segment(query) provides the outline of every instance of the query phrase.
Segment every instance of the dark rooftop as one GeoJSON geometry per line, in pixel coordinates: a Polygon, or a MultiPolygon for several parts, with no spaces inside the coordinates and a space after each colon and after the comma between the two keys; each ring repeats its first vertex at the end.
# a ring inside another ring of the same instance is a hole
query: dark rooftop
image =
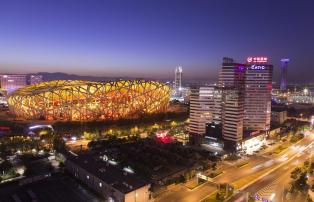
{"type": "Polygon", "coordinates": [[[96,152],[91,152],[81,153],[76,155],[73,153],[67,152],[65,154],[66,158],[76,164],[80,167],[84,169],[88,172],[94,175],[109,185],[124,193],[128,193],[139,188],[144,186],[149,183],[141,178],[135,173],[131,173],[125,172],[121,166],[117,165],[112,165],[102,160],[101,155],[96,152]]]}
{"type": "Polygon", "coordinates": [[[286,109],[282,108],[272,108],[272,112],[281,112],[288,111],[286,109]]]}

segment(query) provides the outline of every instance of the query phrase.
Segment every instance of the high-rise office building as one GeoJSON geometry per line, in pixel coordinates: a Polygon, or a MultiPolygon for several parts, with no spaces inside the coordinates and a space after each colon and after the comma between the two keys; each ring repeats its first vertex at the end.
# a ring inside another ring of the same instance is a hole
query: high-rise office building
{"type": "Polygon", "coordinates": [[[210,123],[213,119],[212,115],[213,101],[212,103],[213,96],[213,92],[214,88],[210,87],[193,87],[192,89],[191,87],[190,102],[190,118],[189,127],[190,139],[192,144],[200,144],[200,141],[203,135],[205,134],[206,130],[206,123],[210,123]]]}
{"type": "Polygon", "coordinates": [[[38,74],[33,74],[35,75],[29,75],[29,83],[30,85],[39,83],[43,82],[43,76],[38,74]]]}
{"type": "Polygon", "coordinates": [[[182,78],[183,70],[181,66],[179,66],[175,68],[175,78],[174,89],[176,93],[179,93],[182,88],[182,78]]]}
{"type": "Polygon", "coordinates": [[[222,136],[224,140],[224,146],[226,150],[236,150],[237,143],[243,139],[243,122],[244,100],[244,85],[245,79],[246,65],[239,63],[237,63],[231,58],[224,57],[223,61],[219,76],[219,86],[221,90],[222,94],[221,101],[221,114],[222,132],[222,136]]]}
{"type": "Polygon", "coordinates": [[[211,103],[212,108],[211,109],[213,120],[213,121],[215,124],[219,124],[221,123],[222,109],[222,92],[223,92],[221,88],[215,86],[214,88],[213,86],[213,93],[211,99],[211,103]]]}
{"type": "Polygon", "coordinates": [[[286,91],[287,89],[287,70],[288,64],[290,61],[290,59],[285,58],[287,59],[283,59],[279,60],[281,61],[281,68],[280,83],[280,90],[282,91],[286,91]]]}
{"type": "Polygon", "coordinates": [[[257,144],[251,139],[261,131],[266,131],[270,129],[271,106],[272,72],[273,66],[267,63],[267,57],[249,57],[246,64],[237,63],[231,58],[223,58],[222,66],[219,75],[218,87],[204,87],[207,91],[202,92],[207,92],[205,97],[201,97],[201,88],[192,90],[190,105],[190,134],[198,134],[193,137],[201,137],[206,131],[206,124],[215,128],[217,124],[221,124],[222,132],[222,138],[224,142],[224,150],[235,151],[242,148],[251,148],[251,146],[247,141],[248,136],[252,136],[249,142],[257,144]]]}
{"type": "Polygon", "coordinates": [[[0,75],[0,83],[1,89],[2,89],[8,93],[10,93],[14,91],[19,88],[23,87],[27,85],[27,75],[19,74],[8,74],[6,75],[0,75]]]}
{"type": "Polygon", "coordinates": [[[243,140],[243,118],[244,106],[243,93],[238,90],[239,89],[232,88],[230,89],[224,89],[223,91],[222,102],[222,135],[224,142],[224,146],[225,150],[234,151],[238,150],[237,149],[237,143],[243,140]]]}
{"type": "Polygon", "coordinates": [[[240,90],[243,90],[244,85],[244,81],[245,71],[246,68],[244,64],[237,63],[231,58],[224,57],[221,69],[219,73],[219,79],[218,86],[222,88],[236,88],[240,90]]]}
{"type": "Polygon", "coordinates": [[[270,129],[271,109],[271,100],[272,80],[272,76],[273,66],[267,63],[267,57],[254,57],[252,60],[250,56],[247,60],[245,75],[244,104],[244,130],[251,131],[265,131],[270,129]]]}

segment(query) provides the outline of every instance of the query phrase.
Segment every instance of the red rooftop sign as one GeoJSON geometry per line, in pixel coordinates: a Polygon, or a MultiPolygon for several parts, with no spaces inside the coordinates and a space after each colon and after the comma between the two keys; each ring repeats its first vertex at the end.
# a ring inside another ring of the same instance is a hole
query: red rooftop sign
{"type": "Polygon", "coordinates": [[[268,59],[267,57],[247,57],[247,62],[250,63],[267,63],[268,59]]]}

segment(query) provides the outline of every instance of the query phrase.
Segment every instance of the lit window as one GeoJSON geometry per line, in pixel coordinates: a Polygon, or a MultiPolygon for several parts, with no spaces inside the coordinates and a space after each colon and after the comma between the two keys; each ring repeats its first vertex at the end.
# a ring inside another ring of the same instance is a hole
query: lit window
{"type": "Polygon", "coordinates": [[[100,181],[99,186],[100,187],[102,187],[102,183],[100,181]]]}
{"type": "Polygon", "coordinates": [[[88,180],[90,178],[88,174],[87,177],[88,180]]]}

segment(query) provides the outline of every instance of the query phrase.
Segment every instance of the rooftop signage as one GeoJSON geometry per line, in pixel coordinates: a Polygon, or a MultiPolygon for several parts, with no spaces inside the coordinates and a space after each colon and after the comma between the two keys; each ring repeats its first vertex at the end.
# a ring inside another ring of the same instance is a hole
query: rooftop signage
{"type": "Polygon", "coordinates": [[[268,59],[267,57],[262,57],[264,56],[258,57],[253,57],[249,56],[251,57],[247,57],[247,62],[250,63],[267,63],[268,59]]]}

